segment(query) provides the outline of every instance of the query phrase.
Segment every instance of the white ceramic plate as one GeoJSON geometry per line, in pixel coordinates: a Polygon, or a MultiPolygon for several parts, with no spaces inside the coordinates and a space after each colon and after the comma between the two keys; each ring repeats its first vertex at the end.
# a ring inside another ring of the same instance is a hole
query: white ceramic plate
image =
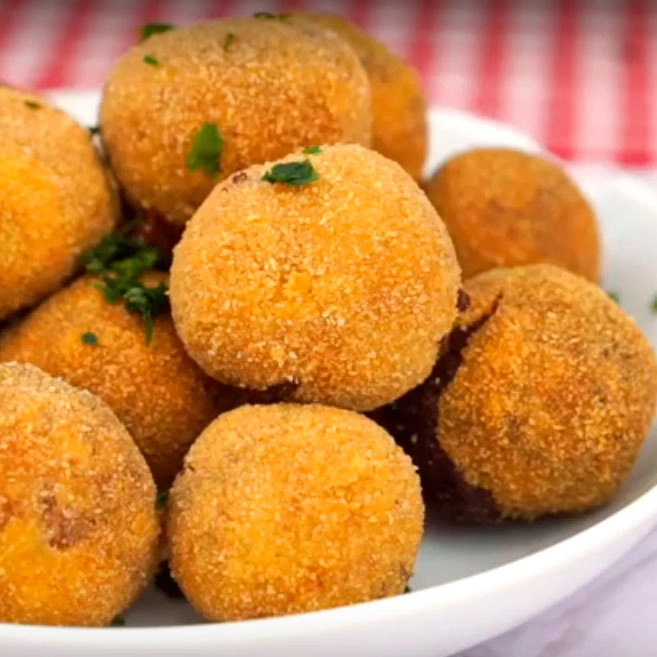
{"type": "MultiPolygon", "coordinates": [[[[533,526],[497,529],[453,529],[430,524],[421,551],[410,594],[367,604],[299,616],[226,624],[203,624],[184,602],[168,600],[160,591],[150,590],[126,616],[128,627],[105,629],[50,628],[0,625],[0,654],[36,657],[115,657],[119,654],[153,657],[214,657],[218,655],[248,657],[445,657],[510,629],[573,592],[610,565],[651,529],[657,516],[657,436],[653,432],[627,485],[609,507],[581,518],[540,523],[533,526]]],[[[657,345],[657,319],[650,313],[650,304],[657,287],[657,199],[643,184],[626,176],[614,176],[602,185],[593,179],[582,180],[598,211],[605,241],[605,286],[620,295],[622,305],[635,316],[652,341],[657,345]]],[[[449,155],[475,145],[506,145],[528,150],[540,149],[530,138],[507,126],[454,111],[432,111],[431,169],[449,155]]],[[[54,100],[86,125],[96,124],[97,93],[54,93],[54,100]]]]}

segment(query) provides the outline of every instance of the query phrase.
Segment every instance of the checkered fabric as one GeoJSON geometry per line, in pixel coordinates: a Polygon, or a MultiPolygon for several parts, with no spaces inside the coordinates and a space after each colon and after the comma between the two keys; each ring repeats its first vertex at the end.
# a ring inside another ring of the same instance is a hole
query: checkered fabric
{"type": "Polygon", "coordinates": [[[138,26],[151,20],[183,24],[206,18],[260,11],[325,10],[343,14],[382,39],[420,70],[431,104],[456,107],[496,117],[526,129],[563,158],[635,166],[655,166],[657,159],[657,1],[641,0],[324,0],[0,0],[0,78],[21,86],[43,89],[57,87],[91,88],[100,86],[116,58],[134,42],[138,26]]]}

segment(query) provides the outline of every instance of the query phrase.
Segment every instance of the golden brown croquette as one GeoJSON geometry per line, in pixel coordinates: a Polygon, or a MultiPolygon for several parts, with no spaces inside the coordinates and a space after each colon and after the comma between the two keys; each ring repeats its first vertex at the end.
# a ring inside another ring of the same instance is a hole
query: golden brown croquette
{"type": "Polygon", "coordinates": [[[559,268],[547,264],[487,272],[465,283],[471,304],[450,336],[450,348],[444,352],[428,381],[396,403],[390,427],[410,451],[421,470],[425,492],[439,500],[446,511],[459,520],[490,522],[513,518],[529,520],[543,515],[581,512],[602,505],[614,495],[627,476],[653,420],[657,390],[657,366],[652,347],[632,320],[598,286],[559,268]]]}
{"type": "Polygon", "coordinates": [[[270,406],[246,406],[221,416],[208,427],[187,455],[183,472],[177,478],[170,496],[169,530],[172,572],[191,604],[210,620],[233,620],[290,614],[334,607],[403,593],[412,572],[423,531],[424,511],[418,477],[409,459],[386,432],[369,420],[352,412],[321,406],[285,404],[270,406]]]}
{"type": "MultiPolygon", "coordinates": [[[[127,310],[123,304],[109,304],[98,287],[100,280],[87,275],[51,297],[22,321],[19,327],[6,336],[0,336],[0,361],[28,362],[76,386],[91,391],[109,405],[129,431],[148,462],[158,485],[165,487],[170,484],[182,465],[183,456],[192,442],[219,412],[235,404],[236,394],[208,378],[187,355],[175,332],[169,312],[154,319],[152,343],[147,344],[143,318],[127,310]]],[[[152,272],[143,281],[151,288],[167,280],[167,274],[152,272]]]]}
{"type": "Polygon", "coordinates": [[[157,558],[158,523],[155,508],[155,486],[147,466],[129,434],[106,405],[87,392],[80,391],[28,365],[4,364],[0,366],[0,559],[0,622],[55,625],[106,625],[143,591],[157,558]]]}
{"type": "Polygon", "coordinates": [[[596,219],[592,209],[576,185],[554,161],[538,156],[503,148],[473,149],[456,156],[441,167],[427,185],[427,193],[450,232],[465,279],[495,267],[509,267],[540,263],[558,265],[595,281],[599,279],[601,250],[596,219]]]}
{"type": "Polygon", "coordinates": [[[112,229],[118,219],[118,198],[110,178],[104,168],[88,132],[64,113],[52,107],[41,97],[0,86],[0,163],[3,190],[0,196],[0,321],[16,311],[30,306],[55,289],[74,269],[78,255],[112,229]]]}
{"type": "Polygon", "coordinates": [[[243,18],[207,22],[158,34],[137,45],[119,61],[106,84],[101,109],[101,134],[115,173],[131,201],[142,208],[154,210],[178,225],[186,221],[219,181],[252,164],[283,156],[299,147],[328,142],[355,142],[369,145],[371,137],[370,89],[366,74],[351,48],[333,33],[304,20],[243,18]],[[158,65],[143,61],[149,55],[158,65]]]}
{"type": "Polygon", "coordinates": [[[382,43],[342,17],[330,14],[301,13],[301,15],[333,30],[343,38],[353,47],[368,75],[371,87],[373,128],[372,147],[385,156],[398,162],[417,180],[421,179],[428,146],[428,134],[426,102],[419,75],[416,70],[391,51],[382,43]]]}
{"type": "Polygon", "coordinates": [[[289,400],[324,403],[362,411],[389,402],[422,381],[430,372],[441,338],[450,330],[455,317],[460,274],[452,245],[443,224],[420,189],[399,165],[368,149],[353,144],[321,148],[315,155],[294,154],[277,163],[254,166],[218,186],[188,224],[183,238],[175,249],[171,277],[171,302],[177,330],[190,355],[212,376],[227,384],[259,389],[286,384],[291,387],[289,400]],[[318,180],[297,186],[262,179],[290,166],[316,174],[318,180]]]}

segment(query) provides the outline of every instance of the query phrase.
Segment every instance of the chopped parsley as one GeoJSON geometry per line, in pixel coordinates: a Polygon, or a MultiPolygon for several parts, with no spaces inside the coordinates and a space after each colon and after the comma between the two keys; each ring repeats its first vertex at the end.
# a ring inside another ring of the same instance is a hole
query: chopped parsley
{"type": "Polygon", "coordinates": [[[300,186],[309,184],[319,179],[319,175],[309,160],[305,160],[300,162],[289,162],[277,164],[263,175],[262,180],[272,183],[282,183],[291,186],[300,186]]]}
{"type": "Polygon", "coordinates": [[[151,55],[145,55],[143,59],[144,63],[148,64],[152,66],[159,66],[159,61],[155,56],[151,55]]]}
{"type": "Polygon", "coordinates": [[[26,106],[31,109],[38,109],[42,107],[42,104],[36,101],[27,99],[29,100],[24,101],[25,106],[26,106]]]}
{"type": "Polygon", "coordinates": [[[157,248],[146,245],[141,239],[129,236],[125,231],[118,231],[107,236],[95,247],[83,253],[81,259],[86,271],[99,277],[101,281],[98,286],[107,301],[112,304],[122,302],[128,311],[142,316],[146,333],[146,343],[150,345],[153,333],[153,319],[169,309],[168,286],[162,283],[155,287],[147,287],[139,279],[147,271],[166,264],[166,259],[157,248]]]}
{"type": "Polygon", "coordinates": [[[617,303],[619,303],[620,302],[620,298],[617,292],[609,291],[607,293],[610,299],[617,303]]]}
{"type": "Polygon", "coordinates": [[[202,169],[209,177],[214,177],[220,172],[220,164],[224,146],[224,140],[218,127],[215,123],[206,123],[200,129],[195,136],[186,160],[186,166],[189,171],[196,171],[202,169]]]}
{"type": "Polygon", "coordinates": [[[147,23],[140,27],[139,32],[140,41],[144,41],[154,35],[166,32],[174,29],[173,25],[166,23],[147,23]]]}
{"type": "Polygon", "coordinates": [[[224,41],[223,48],[226,52],[229,50],[235,38],[235,34],[231,32],[229,32],[226,36],[224,41]]]}
{"type": "Polygon", "coordinates": [[[304,155],[305,154],[318,154],[322,152],[322,148],[320,146],[316,145],[312,145],[307,147],[303,150],[304,155]]]}
{"type": "Polygon", "coordinates": [[[89,125],[88,130],[91,135],[98,135],[100,132],[100,128],[97,126],[90,126],[89,125]]]}
{"type": "Polygon", "coordinates": [[[92,346],[98,346],[98,340],[97,335],[93,332],[85,332],[81,337],[82,342],[87,345],[92,346]]]}
{"type": "Polygon", "coordinates": [[[118,627],[125,626],[125,619],[120,615],[116,615],[112,620],[110,624],[110,626],[114,627],[118,627]]]}
{"type": "Polygon", "coordinates": [[[166,511],[169,495],[169,490],[161,490],[157,492],[156,503],[156,509],[159,511],[166,511]]]}
{"type": "Polygon", "coordinates": [[[657,313],[657,293],[653,298],[651,305],[651,309],[653,313],[657,313]]]}

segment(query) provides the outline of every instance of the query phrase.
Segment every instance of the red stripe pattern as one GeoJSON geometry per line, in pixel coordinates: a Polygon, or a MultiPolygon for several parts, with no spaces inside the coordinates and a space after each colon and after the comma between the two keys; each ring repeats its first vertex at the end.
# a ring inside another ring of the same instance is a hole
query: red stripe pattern
{"type": "Polygon", "coordinates": [[[251,13],[258,10],[275,12],[296,9],[332,11],[351,18],[389,44],[420,71],[431,103],[469,110],[507,120],[527,130],[561,156],[570,159],[650,167],[657,163],[657,0],[403,0],[201,0],[0,0],[0,79],[22,87],[44,89],[56,87],[99,88],[116,58],[133,42],[139,25],[152,20],[184,24],[209,17],[251,13]]]}

